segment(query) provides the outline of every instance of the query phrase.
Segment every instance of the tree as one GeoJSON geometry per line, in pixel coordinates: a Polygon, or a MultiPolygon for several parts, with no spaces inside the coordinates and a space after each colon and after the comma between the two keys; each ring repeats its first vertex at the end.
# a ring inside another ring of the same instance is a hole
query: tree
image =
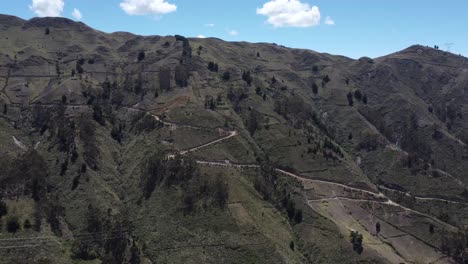
{"type": "Polygon", "coordinates": [[[351,240],[351,242],[353,246],[353,250],[359,254],[361,254],[363,250],[362,241],[363,243],[363,235],[361,234],[357,231],[351,231],[351,236],[350,234],[351,240]]]}
{"type": "Polygon", "coordinates": [[[67,96],[66,95],[62,95],[62,104],[65,104],[63,105],[67,104],[67,96]]]}
{"type": "Polygon", "coordinates": [[[85,117],[81,119],[80,126],[80,138],[83,143],[84,148],[83,157],[84,161],[95,170],[97,169],[98,157],[100,153],[98,146],[97,148],[96,135],[96,128],[93,123],[89,118],[85,117]]]}
{"type": "Polygon", "coordinates": [[[290,242],[289,246],[292,251],[296,250],[295,249],[295,246],[294,241],[290,241],[290,242]]]}
{"type": "Polygon", "coordinates": [[[93,107],[93,116],[94,120],[102,126],[105,126],[105,121],[102,110],[101,106],[97,104],[94,104],[93,107]]]}
{"type": "Polygon", "coordinates": [[[188,72],[187,68],[183,65],[177,65],[175,69],[175,81],[178,86],[182,87],[186,87],[188,84],[189,75],[188,72]]]}
{"type": "Polygon", "coordinates": [[[0,201],[0,220],[3,216],[7,215],[8,211],[8,208],[5,202],[4,201],[0,201]]]}
{"type": "Polygon", "coordinates": [[[367,105],[368,99],[367,100],[367,96],[368,95],[364,94],[362,99],[363,103],[367,105]]]}
{"type": "Polygon", "coordinates": [[[159,78],[160,90],[163,91],[169,91],[171,86],[171,69],[168,67],[161,67],[159,73],[159,78]]]}
{"type": "Polygon", "coordinates": [[[222,76],[222,79],[225,81],[229,81],[230,79],[230,72],[229,71],[225,71],[222,76]]]}
{"type": "Polygon", "coordinates": [[[8,106],[5,102],[3,108],[3,114],[6,115],[8,111],[8,106]]]}
{"type": "Polygon", "coordinates": [[[434,234],[434,225],[431,223],[429,227],[429,230],[430,234],[434,234]]]}
{"type": "Polygon", "coordinates": [[[210,61],[208,64],[208,69],[213,72],[218,72],[219,68],[218,64],[214,63],[210,61]]]}
{"type": "Polygon", "coordinates": [[[381,230],[381,226],[380,222],[377,222],[376,225],[376,233],[379,234],[381,230]]]}
{"type": "Polygon", "coordinates": [[[319,71],[318,66],[314,65],[312,68],[312,70],[315,74],[316,73],[319,71]]]}
{"type": "Polygon", "coordinates": [[[84,65],[85,61],[83,58],[80,58],[80,59],[76,61],[76,67],[75,67],[77,72],[79,73],[77,74],[83,74],[84,70],[82,67],[84,65]]]}
{"type": "Polygon", "coordinates": [[[17,216],[12,216],[7,219],[7,231],[10,233],[16,233],[20,228],[20,226],[19,221],[17,216]]]}
{"type": "Polygon", "coordinates": [[[32,225],[29,219],[26,219],[23,225],[24,230],[25,229],[29,229],[32,228],[32,225]]]}
{"type": "Polygon", "coordinates": [[[259,127],[258,122],[259,124],[258,119],[259,119],[258,114],[256,111],[252,110],[250,113],[247,126],[248,126],[248,130],[252,136],[259,127]]]}
{"type": "Polygon", "coordinates": [[[214,197],[217,204],[221,209],[224,208],[227,202],[229,196],[228,189],[228,184],[222,180],[222,176],[220,175],[219,174],[215,181],[214,186],[215,194],[214,192],[215,197],[214,197]]]}
{"type": "Polygon", "coordinates": [[[251,76],[251,75],[250,71],[244,71],[242,75],[242,78],[247,84],[248,85],[250,86],[253,80],[251,76]]]}
{"type": "Polygon", "coordinates": [[[360,91],[361,90],[356,90],[354,93],[354,97],[356,100],[361,101],[362,97],[362,95],[360,91]]]}
{"type": "Polygon", "coordinates": [[[318,87],[316,83],[314,82],[312,85],[312,90],[314,94],[318,94],[318,87]]]}
{"type": "Polygon", "coordinates": [[[302,222],[303,218],[303,213],[301,209],[296,209],[294,218],[294,222],[298,224],[302,222]]]}
{"type": "Polygon", "coordinates": [[[354,102],[353,99],[353,95],[350,91],[347,95],[348,102],[349,106],[353,106],[354,102]]]}
{"type": "Polygon", "coordinates": [[[145,52],[144,51],[140,51],[138,54],[138,59],[137,57],[138,61],[139,62],[140,62],[144,60],[145,58],[145,52]]]}
{"type": "Polygon", "coordinates": [[[45,35],[49,35],[50,34],[50,30],[48,26],[45,30],[45,35]]]}
{"type": "Polygon", "coordinates": [[[329,75],[327,75],[323,78],[322,82],[323,80],[323,84],[324,82],[325,84],[329,82],[330,82],[331,78],[330,80],[329,75]]]}
{"type": "Polygon", "coordinates": [[[258,51],[257,53],[257,57],[260,57],[260,53],[258,51]]]}

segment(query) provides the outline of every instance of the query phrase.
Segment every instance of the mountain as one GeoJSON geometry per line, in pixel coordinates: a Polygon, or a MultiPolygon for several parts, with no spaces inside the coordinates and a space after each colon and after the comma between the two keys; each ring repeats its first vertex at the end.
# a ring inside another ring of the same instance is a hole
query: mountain
{"type": "Polygon", "coordinates": [[[468,215],[468,121],[468,58],[419,45],[379,58],[350,58],[264,43],[228,42],[213,38],[195,39],[178,36],[140,36],[123,32],[107,34],[64,18],[36,18],[26,21],[12,16],[0,15],[0,167],[0,241],[1,263],[466,263],[466,236],[465,226],[468,215]]]}

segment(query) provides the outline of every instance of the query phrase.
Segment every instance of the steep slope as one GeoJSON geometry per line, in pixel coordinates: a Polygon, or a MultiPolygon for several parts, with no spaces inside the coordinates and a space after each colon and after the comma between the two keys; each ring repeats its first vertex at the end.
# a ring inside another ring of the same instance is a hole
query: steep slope
{"type": "MultiPolygon", "coordinates": [[[[467,218],[466,175],[468,152],[467,122],[462,119],[467,115],[468,59],[421,46],[414,46],[400,52],[376,59],[364,58],[358,60],[275,45],[227,42],[217,39],[188,39],[182,36],[146,37],[125,33],[106,34],[63,18],[37,18],[27,21],[8,16],[0,16],[2,36],[0,40],[0,139],[3,171],[0,175],[1,198],[5,201],[8,213],[0,219],[3,224],[0,236],[1,263],[71,263],[76,260],[97,263],[376,263],[450,263],[447,249],[458,247],[446,239],[462,231],[467,218]],[[14,222],[20,223],[20,229],[13,231],[14,222]]],[[[460,250],[450,252],[458,262],[460,250]]]]}

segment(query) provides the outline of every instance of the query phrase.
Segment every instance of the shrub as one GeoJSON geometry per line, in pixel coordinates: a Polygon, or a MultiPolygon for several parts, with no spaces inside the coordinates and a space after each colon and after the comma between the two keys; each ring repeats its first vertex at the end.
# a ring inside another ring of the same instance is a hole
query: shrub
{"type": "Polygon", "coordinates": [[[105,121],[102,110],[101,106],[97,104],[94,104],[93,107],[93,117],[96,122],[102,126],[105,126],[105,121]]]}
{"type": "Polygon", "coordinates": [[[214,198],[217,204],[220,208],[224,208],[227,202],[229,196],[228,189],[228,184],[222,180],[223,179],[219,176],[218,176],[215,181],[214,186],[214,198]]]}
{"type": "Polygon", "coordinates": [[[23,228],[26,229],[31,229],[32,227],[32,225],[29,219],[26,219],[23,225],[23,228]]]}
{"type": "Polygon", "coordinates": [[[7,231],[10,233],[16,233],[19,229],[20,231],[20,226],[19,221],[17,216],[12,216],[7,219],[7,231]]]}
{"type": "Polygon", "coordinates": [[[294,241],[290,241],[289,246],[292,251],[296,250],[295,249],[295,246],[294,241]]]}
{"type": "Polygon", "coordinates": [[[432,224],[430,224],[429,229],[430,234],[434,234],[434,225],[432,224]]]}
{"type": "Polygon", "coordinates": [[[178,86],[182,87],[186,87],[188,84],[189,74],[187,68],[183,65],[177,65],[175,69],[175,81],[178,86]]]}
{"type": "Polygon", "coordinates": [[[381,226],[380,222],[377,222],[376,225],[376,233],[379,234],[381,230],[381,226]]]}
{"type": "Polygon", "coordinates": [[[367,105],[368,102],[367,95],[364,94],[362,99],[363,103],[367,105]]]}
{"type": "Polygon", "coordinates": [[[325,84],[329,82],[330,82],[331,79],[330,79],[328,75],[326,75],[322,80],[325,84]]]}
{"type": "Polygon", "coordinates": [[[171,83],[170,85],[171,77],[171,69],[168,67],[161,67],[159,73],[159,78],[160,90],[163,91],[169,91],[170,89],[171,83]]]}
{"type": "Polygon", "coordinates": [[[211,62],[209,62],[208,65],[208,69],[213,72],[218,72],[219,68],[218,64],[211,62]]]}
{"type": "Polygon", "coordinates": [[[314,94],[318,94],[318,87],[316,83],[314,82],[312,85],[312,91],[314,94]]]}
{"type": "Polygon", "coordinates": [[[362,95],[360,91],[361,90],[356,90],[354,93],[354,97],[356,100],[361,101],[362,97],[362,95]]]}
{"type": "Polygon", "coordinates": [[[253,77],[252,79],[250,71],[244,71],[242,75],[242,78],[247,84],[248,85],[250,86],[253,80],[253,77]]]}
{"type": "Polygon", "coordinates": [[[83,158],[85,162],[95,170],[97,169],[98,157],[100,152],[97,146],[96,141],[96,129],[92,121],[85,117],[80,121],[80,138],[83,143],[84,149],[83,158]]]}
{"type": "Polygon", "coordinates": [[[50,30],[48,26],[45,30],[45,35],[49,35],[50,34],[50,30]]]}
{"type": "Polygon", "coordinates": [[[3,114],[6,115],[8,111],[8,106],[5,102],[3,108],[3,114]]]}
{"type": "Polygon", "coordinates": [[[312,71],[315,73],[317,73],[319,70],[318,66],[314,65],[312,68],[312,71]]]}
{"type": "Polygon", "coordinates": [[[75,67],[77,72],[79,73],[77,74],[81,74],[85,71],[84,70],[82,67],[84,64],[85,60],[82,58],[76,61],[76,67],[75,67]]]}
{"type": "Polygon", "coordinates": [[[298,224],[302,222],[303,218],[303,213],[301,209],[297,209],[295,212],[294,218],[294,222],[298,224]]]}
{"type": "Polygon", "coordinates": [[[5,202],[4,201],[0,201],[0,220],[3,216],[7,215],[8,211],[8,208],[5,202]]]}
{"type": "Polygon", "coordinates": [[[350,91],[347,95],[348,102],[349,106],[353,106],[354,102],[353,99],[353,95],[350,91]]]}
{"type": "Polygon", "coordinates": [[[139,62],[143,61],[145,58],[145,52],[144,51],[140,51],[138,54],[138,58],[137,56],[138,62],[139,62]]]}
{"type": "Polygon", "coordinates": [[[222,79],[225,81],[229,81],[230,79],[230,72],[229,71],[225,71],[222,76],[222,79]]]}
{"type": "Polygon", "coordinates": [[[86,163],[82,163],[81,168],[80,169],[81,173],[86,173],[87,169],[87,167],[86,163]]]}

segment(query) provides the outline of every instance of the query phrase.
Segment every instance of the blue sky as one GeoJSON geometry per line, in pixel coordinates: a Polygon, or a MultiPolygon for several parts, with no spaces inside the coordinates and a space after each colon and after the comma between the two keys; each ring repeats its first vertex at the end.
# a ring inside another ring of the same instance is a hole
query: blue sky
{"type": "Polygon", "coordinates": [[[431,0],[361,0],[357,1],[341,0],[203,0],[199,1],[189,0],[0,0],[0,13],[15,15],[25,19],[37,16],[61,16],[81,21],[104,32],[125,31],[145,35],[170,35],[179,34],[191,37],[202,36],[219,38],[231,41],[270,42],[296,48],[304,48],[356,58],[363,56],[376,57],[397,51],[414,44],[431,45],[439,45],[441,49],[447,49],[449,42],[451,52],[468,56],[468,0],[458,0],[437,1],[431,0]]]}

